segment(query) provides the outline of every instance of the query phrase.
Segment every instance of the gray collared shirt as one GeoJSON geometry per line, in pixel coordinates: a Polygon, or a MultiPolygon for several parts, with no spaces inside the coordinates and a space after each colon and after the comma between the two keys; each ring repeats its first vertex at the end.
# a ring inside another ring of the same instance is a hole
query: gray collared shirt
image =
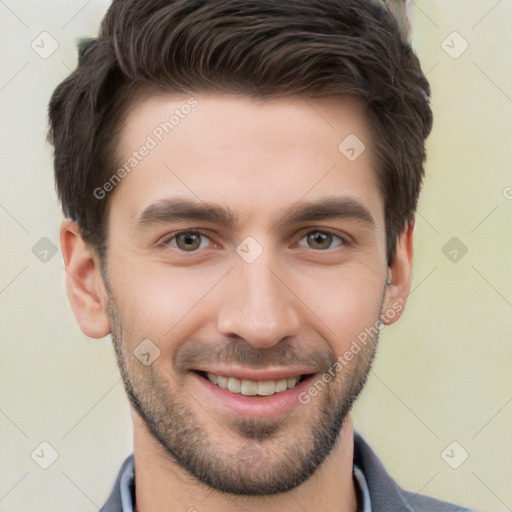
{"type": "MultiPolygon", "coordinates": [[[[416,492],[409,492],[400,488],[387,472],[376,454],[358,433],[354,431],[354,477],[361,491],[360,494],[363,498],[363,512],[475,512],[470,509],[422,495],[416,492]]],[[[135,494],[134,455],[132,454],[124,462],[118,474],[113,488],[107,501],[99,512],[134,512],[135,494]]]]}

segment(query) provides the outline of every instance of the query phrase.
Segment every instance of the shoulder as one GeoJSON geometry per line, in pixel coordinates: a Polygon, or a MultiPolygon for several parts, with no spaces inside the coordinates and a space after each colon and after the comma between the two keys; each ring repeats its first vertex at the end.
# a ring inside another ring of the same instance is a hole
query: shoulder
{"type": "Polygon", "coordinates": [[[434,512],[432,511],[441,512],[475,512],[473,510],[450,503],[438,500],[434,498],[405,491],[401,491],[404,497],[415,512],[434,512]]]}
{"type": "Polygon", "coordinates": [[[382,463],[372,449],[356,431],[354,437],[354,463],[363,471],[369,490],[372,506],[372,512],[380,512],[392,510],[396,512],[474,512],[469,509],[453,504],[422,495],[402,490],[387,472],[382,463]]]}

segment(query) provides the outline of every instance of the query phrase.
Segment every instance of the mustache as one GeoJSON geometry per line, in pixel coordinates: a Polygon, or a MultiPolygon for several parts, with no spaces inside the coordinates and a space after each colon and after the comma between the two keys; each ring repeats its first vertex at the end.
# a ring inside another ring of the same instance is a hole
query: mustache
{"type": "Polygon", "coordinates": [[[270,367],[281,367],[285,368],[295,366],[310,367],[312,371],[325,371],[337,361],[334,354],[325,350],[318,350],[308,351],[294,343],[285,339],[273,347],[261,349],[256,348],[250,344],[241,340],[224,340],[215,344],[194,340],[190,340],[179,347],[174,358],[174,364],[177,371],[185,372],[200,366],[207,366],[219,364],[229,366],[241,366],[252,369],[262,369],[270,367]]]}

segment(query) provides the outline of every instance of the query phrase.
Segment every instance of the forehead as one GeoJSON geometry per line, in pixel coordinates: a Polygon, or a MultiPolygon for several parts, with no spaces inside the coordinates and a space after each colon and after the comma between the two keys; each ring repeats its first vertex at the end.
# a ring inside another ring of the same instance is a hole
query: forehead
{"type": "Polygon", "coordinates": [[[295,203],[302,198],[313,200],[317,197],[336,194],[362,199],[378,218],[383,209],[383,202],[379,191],[373,162],[370,136],[362,104],[354,99],[318,99],[291,97],[265,100],[234,96],[180,95],[160,94],[146,98],[134,105],[125,117],[121,132],[117,165],[125,171],[113,194],[111,212],[121,207],[128,220],[134,220],[148,204],[171,197],[186,197],[201,201],[227,204],[248,216],[257,209],[261,215],[266,210],[275,217],[276,211],[295,203]]]}

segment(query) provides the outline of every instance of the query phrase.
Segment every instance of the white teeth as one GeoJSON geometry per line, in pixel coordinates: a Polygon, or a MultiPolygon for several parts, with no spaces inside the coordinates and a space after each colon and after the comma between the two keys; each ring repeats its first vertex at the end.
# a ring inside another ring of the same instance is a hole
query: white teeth
{"type": "Polygon", "coordinates": [[[300,377],[283,378],[275,380],[257,381],[246,379],[241,380],[235,377],[229,377],[207,373],[207,377],[213,384],[237,394],[241,394],[247,396],[268,396],[294,388],[298,383],[300,377]]]}
{"type": "Polygon", "coordinates": [[[258,382],[257,390],[259,396],[260,395],[267,396],[275,394],[276,390],[276,382],[274,381],[262,381],[258,382]]]}
{"type": "Polygon", "coordinates": [[[241,394],[248,396],[250,396],[258,394],[258,386],[257,382],[252,380],[242,379],[241,384],[241,394]]]}
{"type": "Polygon", "coordinates": [[[225,377],[220,375],[216,375],[217,381],[217,385],[220,387],[224,389],[228,389],[228,378],[225,377]]]}
{"type": "Polygon", "coordinates": [[[278,392],[286,391],[287,389],[287,379],[285,378],[281,379],[280,379],[276,382],[276,386],[275,391],[278,392]]]}
{"type": "Polygon", "coordinates": [[[287,379],[287,385],[288,389],[295,387],[296,383],[298,379],[299,378],[293,377],[291,377],[287,379]]]}
{"type": "Polygon", "coordinates": [[[230,377],[228,380],[228,390],[234,393],[240,393],[241,391],[241,387],[240,380],[236,378],[230,377]]]}

